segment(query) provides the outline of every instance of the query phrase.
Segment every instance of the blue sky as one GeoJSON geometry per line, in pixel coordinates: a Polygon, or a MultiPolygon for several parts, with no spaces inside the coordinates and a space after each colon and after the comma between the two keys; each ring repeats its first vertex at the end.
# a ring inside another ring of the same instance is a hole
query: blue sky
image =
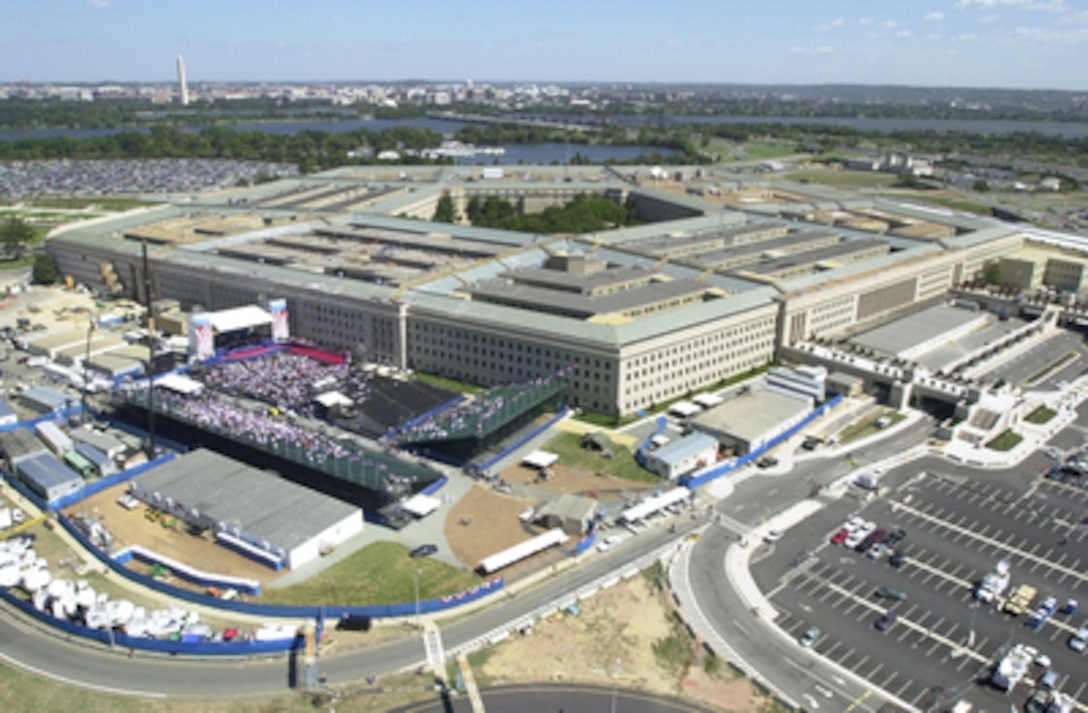
{"type": "Polygon", "coordinates": [[[0,0],[0,81],[152,81],[173,79],[175,54],[184,54],[190,81],[267,80],[487,80],[772,83],[840,83],[1088,89],[1088,0],[547,0],[308,0],[0,0]]]}

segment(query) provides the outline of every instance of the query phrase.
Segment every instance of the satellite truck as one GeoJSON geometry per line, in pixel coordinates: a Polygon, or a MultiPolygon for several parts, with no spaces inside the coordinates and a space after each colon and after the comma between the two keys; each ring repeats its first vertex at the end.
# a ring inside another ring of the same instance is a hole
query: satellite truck
{"type": "Polygon", "coordinates": [[[984,603],[991,603],[997,597],[1003,594],[1010,582],[1010,563],[1006,560],[1002,560],[997,563],[994,571],[985,575],[977,587],[975,593],[975,598],[984,603]]]}
{"type": "Polygon", "coordinates": [[[991,683],[997,689],[1005,693],[1011,692],[1025,676],[1033,660],[1032,653],[1022,644],[1018,644],[997,663],[991,676],[991,683]]]}

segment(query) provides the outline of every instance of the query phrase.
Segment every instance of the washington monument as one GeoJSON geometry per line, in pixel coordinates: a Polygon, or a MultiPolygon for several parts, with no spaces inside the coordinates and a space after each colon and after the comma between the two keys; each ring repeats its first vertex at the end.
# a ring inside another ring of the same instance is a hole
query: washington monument
{"type": "Polygon", "coordinates": [[[183,57],[179,54],[176,59],[177,67],[177,76],[179,88],[179,101],[181,105],[186,106],[189,102],[188,90],[187,85],[183,57]]]}

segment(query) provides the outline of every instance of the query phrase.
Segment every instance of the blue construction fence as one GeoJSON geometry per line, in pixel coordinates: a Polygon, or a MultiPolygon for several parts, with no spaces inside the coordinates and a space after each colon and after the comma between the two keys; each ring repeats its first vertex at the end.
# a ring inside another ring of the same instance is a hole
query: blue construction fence
{"type": "Polygon", "coordinates": [[[153,552],[134,551],[129,548],[111,558],[119,565],[123,565],[133,560],[146,564],[160,565],[168,569],[171,575],[194,584],[221,589],[233,588],[245,594],[256,595],[260,594],[261,588],[259,583],[249,586],[241,582],[233,580],[229,581],[199,575],[195,573],[173,567],[157,558],[153,552]]]}
{"type": "Polygon", "coordinates": [[[0,425],[0,432],[9,432],[21,428],[25,428],[33,432],[34,427],[39,423],[47,421],[55,421],[68,419],[82,412],[82,405],[78,403],[67,408],[30,419],[2,425],[0,425]]]}
{"type": "Polygon", "coordinates": [[[663,416],[659,416],[656,420],[656,424],[654,432],[645,440],[635,453],[636,462],[641,466],[645,467],[646,456],[646,452],[653,443],[653,439],[664,432],[668,425],[667,419],[663,416]]]}
{"type": "Polygon", "coordinates": [[[595,526],[588,534],[577,542],[574,551],[575,555],[581,554],[592,547],[595,543],[598,532],[598,530],[595,526]]]}
{"type": "Polygon", "coordinates": [[[54,512],[70,506],[120,483],[125,482],[160,465],[172,460],[177,456],[172,451],[155,459],[114,474],[96,480],[85,484],[82,488],[70,494],[57,499],[48,504],[47,509],[54,512]]]}
{"type": "Polygon", "coordinates": [[[90,628],[78,623],[55,618],[45,612],[38,611],[32,604],[16,596],[4,588],[0,588],[0,597],[14,607],[42,623],[71,635],[126,649],[136,649],[176,655],[199,656],[223,656],[246,657],[260,655],[278,654],[302,649],[303,637],[299,635],[292,638],[266,641],[243,641],[217,642],[156,639],[129,636],[121,632],[90,628]]]}
{"type": "Polygon", "coordinates": [[[697,476],[684,476],[679,479],[680,485],[693,489],[700,487],[711,481],[747,464],[759,458],[766,452],[791,437],[836,406],[840,404],[843,399],[842,395],[837,395],[815,409],[798,424],[772,439],[761,447],[709,471],[701,473],[697,476]]]}
{"type": "Polygon", "coordinates": [[[480,472],[484,472],[496,463],[517,449],[549,428],[557,422],[567,416],[570,412],[569,408],[563,407],[556,416],[539,426],[533,429],[502,450],[494,456],[480,464],[478,468],[480,472]]]}
{"type": "Polygon", "coordinates": [[[421,493],[425,495],[432,495],[447,484],[449,480],[448,476],[444,475],[424,488],[421,493]]]}
{"type": "Polygon", "coordinates": [[[386,435],[389,437],[394,437],[400,433],[421,424],[443,412],[460,404],[466,398],[462,395],[458,395],[449,401],[416,417],[393,429],[386,435]]]}
{"type": "MultiPolygon", "coordinates": [[[[59,515],[58,520],[68,533],[101,562],[120,576],[169,596],[196,604],[213,607],[223,610],[273,618],[280,617],[316,618],[324,611],[326,616],[363,615],[378,618],[404,617],[414,615],[417,605],[413,602],[382,605],[358,606],[337,606],[323,605],[303,606],[275,605],[216,599],[204,594],[186,590],[127,569],[91,543],[82,532],[63,515],[59,515]]],[[[432,613],[455,607],[499,591],[503,586],[503,579],[499,577],[462,592],[437,599],[420,601],[419,607],[420,613],[432,613]]],[[[232,586],[227,583],[212,586],[232,586]]]]}

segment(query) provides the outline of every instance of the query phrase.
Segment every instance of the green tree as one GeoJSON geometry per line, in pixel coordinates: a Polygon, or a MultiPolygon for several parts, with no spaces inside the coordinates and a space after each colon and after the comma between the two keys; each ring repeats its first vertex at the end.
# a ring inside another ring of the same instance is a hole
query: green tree
{"type": "Polygon", "coordinates": [[[60,276],[56,264],[55,260],[51,254],[43,252],[35,255],[32,270],[32,279],[34,283],[41,284],[53,284],[57,282],[60,276]]]}
{"type": "Polygon", "coordinates": [[[432,222],[449,223],[455,223],[457,218],[453,200],[448,191],[445,191],[436,204],[435,212],[432,218],[432,222]]]}
{"type": "Polygon", "coordinates": [[[12,215],[0,229],[0,242],[3,246],[4,254],[10,257],[20,258],[27,245],[34,236],[34,231],[27,223],[18,217],[12,215]]]}
{"type": "Polygon", "coordinates": [[[1001,284],[1002,278],[1001,264],[997,261],[988,261],[983,265],[982,272],[982,279],[989,284],[996,285],[1001,284]]]}
{"type": "Polygon", "coordinates": [[[973,186],[973,190],[977,192],[986,192],[990,190],[990,184],[985,179],[979,179],[974,182],[973,186]]]}

